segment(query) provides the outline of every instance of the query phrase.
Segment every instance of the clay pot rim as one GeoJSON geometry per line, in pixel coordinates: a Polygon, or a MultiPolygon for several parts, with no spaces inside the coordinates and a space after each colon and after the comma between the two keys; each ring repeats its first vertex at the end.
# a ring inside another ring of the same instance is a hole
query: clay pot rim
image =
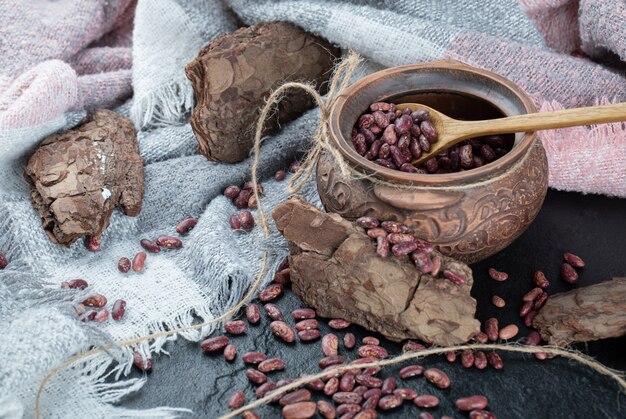
{"type": "MultiPolygon", "coordinates": [[[[356,169],[367,175],[372,175],[383,180],[398,183],[431,186],[440,186],[454,184],[465,184],[480,180],[502,172],[524,157],[536,138],[536,133],[532,131],[525,133],[520,141],[516,141],[511,151],[493,162],[472,170],[443,174],[423,174],[409,173],[383,167],[372,162],[357,153],[350,141],[343,136],[339,121],[349,97],[383,78],[394,77],[398,74],[412,71],[435,70],[454,70],[472,74],[480,78],[488,78],[504,87],[522,103],[527,113],[536,113],[536,108],[530,97],[518,86],[506,78],[486,70],[479,69],[454,60],[441,60],[422,64],[413,64],[394,67],[373,73],[357,81],[345,89],[332,106],[329,116],[329,128],[331,140],[350,164],[356,169]]],[[[412,89],[405,92],[389,92],[389,97],[402,93],[409,94],[420,90],[412,89]]],[[[454,93],[458,91],[451,89],[438,91],[454,93]]],[[[499,108],[498,104],[488,100],[493,105],[499,108]]]]}

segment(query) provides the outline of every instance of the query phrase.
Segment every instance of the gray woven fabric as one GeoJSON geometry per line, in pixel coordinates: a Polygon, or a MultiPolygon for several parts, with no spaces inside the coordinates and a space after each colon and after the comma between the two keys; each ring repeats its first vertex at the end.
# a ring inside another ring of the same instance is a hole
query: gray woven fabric
{"type": "MultiPolygon", "coordinates": [[[[72,355],[104,342],[131,338],[215,317],[241,298],[257,274],[264,249],[270,249],[270,275],[287,253],[286,244],[274,229],[270,239],[264,240],[259,227],[248,233],[231,231],[227,220],[236,209],[221,193],[226,184],[241,184],[250,177],[250,159],[234,165],[212,163],[195,153],[196,140],[186,120],[192,104],[191,88],[183,73],[185,64],[219,32],[235,28],[235,20],[227,5],[246,24],[275,19],[289,21],[342,46],[360,51],[369,62],[363,72],[372,71],[377,65],[390,66],[451,57],[496,71],[523,85],[532,95],[562,102],[571,95],[577,104],[591,104],[608,91],[619,100],[626,100],[623,76],[589,61],[554,55],[522,7],[516,0],[340,1],[176,0],[138,1],[133,33],[132,72],[134,99],[116,110],[123,115],[131,116],[141,130],[138,135],[141,152],[146,161],[144,206],[140,215],[132,219],[115,211],[99,252],[90,254],[80,242],[66,249],[52,244],[42,231],[39,218],[33,209],[22,173],[27,156],[41,139],[58,130],[74,126],[85,113],[83,107],[68,104],[66,113],[28,127],[0,126],[0,247],[10,259],[8,268],[0,271],[0,403],[0,418],[34,417],[34,395],[46,374],[72,355]],[[120,274],[116,262],[122,256],[132,257],[139,249],[139,239],[173,232],[175,223],[191,214],[201,219],[195,229],[184,238],[184,249],[149,256],[143,274],[120,274]],[[112,301],[123,297],[128,303],[124,321],[90,325],[78,322],[71,306],[91,292],[103,293],[112,301]],[[59,289],[60,281],[82,277],[92,285],[83,292],[59,289]],[[572,79],[570,84],[557,83],[564,73],[572,79]],[[519,63],[522,59],[533,63],[532,71],[519,63]]],[[[45,418],[90,417],[174,417],[184,411],[157,407],[149,411],[131,411],[118,404],[122,397],[142,386],[144,379],[128,380],[122,378],[130,370],[132,349],[147,357],[163,350],[164,338],[133,348],[119,348],[64,370],[47,384],[42,397],[42,411],[45,418]]],[[[286,182],[275,182],[271,176],[308,148],[308,138],[314,130],[319,112],[314,109],[263,142],[261,178],[267,193],[262,202],[268,212],[286,197],[286,182]]],[[[586,30],[585,49],[592,52],[596,42],[623,55],[621,41],[592,23],[591,16],[610,13],[590,0],[582,2],[588,11],[581,23],[586,30]]],[[[302,192],[312,203],[320,203],[312,180],[302,192]]],[[[182,337],[196,341],[214,331],[211,327],[196,333],[187,333],[182,337]]],[[[52,95],[73,80],[60,78],[52,95]]],[[[81,89],[98,89],[84,80],[81,89]]],[[[79,96],[78,89],[73,89],[71,97],[79,96]]],[[[66,67],[61,61],[50,66],[66,67]]]]}

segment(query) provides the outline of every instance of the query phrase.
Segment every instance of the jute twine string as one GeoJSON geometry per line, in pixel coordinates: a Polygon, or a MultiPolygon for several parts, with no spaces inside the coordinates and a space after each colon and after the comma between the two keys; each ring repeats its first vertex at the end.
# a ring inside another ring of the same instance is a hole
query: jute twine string
{"type": "MultiPolygon", "coordinates": [[[[258,218],[262,226],[265,238],[269,237],[269,227],[261,202],[257,187],[258,183],[257,177],[264,124],[273,108],[279,102],[286,91],[291,88],[298,88],[303,90],[316,100],[321,112],[320,122],[313,138],[314,143],[306,158],[288,184],[288,192],[293,193],[298,192],[312,175],[316,163],[321,151],[329,152],[334,158],[343,175],[370,179],[373,183],[409,190],[412,186],[391,183],[375,179],[351,168],[336,147],[330,144],[328,132],[328,116],[331,108],[349,82],[360,61],[359,54],[351,53],[338,65],[330,84],[326,103],[312,86],[294,82],[284,84],[271,94],[262,110],[256,127],[253,151],[252,175],[253,189],[258,208],[258,218]]],[[[543,352],[552,355],[559,355],[576,361],[603,375],[608,376],[618,383],[622,391],[626,393],[626,383],[621,374],[582,354],[557,347],[543,346],[538,347],[509,344],[473,344],[448,347],[432,348],[417,352],[411,352],[389,359],[364,364],[340,366],[335,369],[299,379],[290,384],[275,390],[270,394],[229,413],[223,419],[235,417],[245,411],[268,403],[275,397],[318,379],[360,368],[381,367],[450,351],[475,350],[500,350],[512,352],[531,353],[543,352]]],[[[238,303],[218,317],[202,323],[115,342],[77,354],[50,371],[41,382],[35,398],[35,412],[38,419],[42,419],[41,406],[41,397],[48,382],[61,371],[77,362],[118,347],[135,345],[146,341],[201,329],[206,326],[224,321],[236,315],[254,295],[262,282],[266,272],[270,252],[265,249],[259,274],[251,285],[248,291],[238,303]]]]}
{"type": "Polygon", "coordinates": [[[578,362],[605,376],[609,377],[618,383],[622,392],[626,393],[626,383],[622,374],[605,366],[589,357],[577,352],[553,346],[532,346],[513,344],[468,344],[455,346],[430,348],[417,352],[408,352],[393,358],[360,364],[345,365],[298,379],[291,383],[272,391],[263,397],[220,417],[220,419],[226,419],[235,417],[248,410],[267,404],[276,397],[319,379],[329,378],[333,376],[338,376],[345,372],[364,368],[389,366],[409,360],[415,360],[432,355],[444,354],[450,351],[477,350],[498,350],[510,352],[534,354],[543,352],[552,355],[558,355],[578,362]]]}

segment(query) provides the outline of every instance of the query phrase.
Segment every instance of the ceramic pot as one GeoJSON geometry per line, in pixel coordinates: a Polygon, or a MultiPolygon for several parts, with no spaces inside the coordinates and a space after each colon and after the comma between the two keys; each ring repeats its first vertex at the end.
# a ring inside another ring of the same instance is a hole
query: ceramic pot
{"type": "Polygon", "coordinates": [[[369,75],[350,86],[335,103],[329,115],[329,125],[331,140],[350,166],[369,178],[344,177],[331,156],[323,155],[317,163],[317,187],[325,209],[352,220],[366,215],[385,220],[401,221],[413,228],[417,236],[433,243],[445,254],[468,263],[480,261],[507,247],[525,230],[538,214],[546,195],[548,183],[548,169],[545,151],[533,132],[503,135],[513,146],[510,152],[498,159],[479,168],[448,174],[412,174],[381,167],[359,155],[352,146],[350,139],[352,129],[359,116],[374,102],[381,101],[421,103],[436,109],[453,118],[469,120],[487,119],[537,112],[530,97],[512,82],[498,75],[454,61],[439,61],[426,64],[395,67],[369,75]],[[377,184],[367,178],[383,181],[390,185],[377,184]],[[396,186],[412,186],[407,190],[396,186]]]}

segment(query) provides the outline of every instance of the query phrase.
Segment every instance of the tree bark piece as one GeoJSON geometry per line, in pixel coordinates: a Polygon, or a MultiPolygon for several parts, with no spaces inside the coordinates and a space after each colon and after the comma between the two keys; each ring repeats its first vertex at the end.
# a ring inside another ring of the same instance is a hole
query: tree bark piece
{"type": "MultiPolygon", "coordinates": [[[[314,36],[291,24],[283,22],[271,22],[240,29],[231,34],[224,34],[202,49],[196,58],[187,65],[186,73],[193,86],[196,102],[191,118],[191,124],[198,143],[198,151],[211,160],[231,163],[241,161],[247,157],[253,145],[255,126],[262,106],[270,91],[287,82],[298,81],[314,84],[316,89],[323,94],[335,60],[340,51],[325,40],[314,36]]],[[[280,124],[292,120],[314,105],[313,99],[302,90],[295,90],[286,95],[273,118],[266,121],[264,136],[276,130],[280,124]]]]}
{"type": "Polygon", "coordinates": [[[140,213],[144,187],[143,159],[140,155],[134,127],[130,120],[108,110],[98,110],[74,129],[52,135],[43,140],[30,159],[25,170],[25,175],[31,186],[31,199],[42,220],[44,230],[53,242],[68,246],[84,235],[99,236],[108,226],[112,210],[119,205],[126,215],[135,216],[140,213]]]}
{"type": "Polygon", "coordinates": [[[365,234],[364,230],[336,214],[325,213],[296,197],[290,199],[276,208],[272,214],[277,227],[289,242],[291,247],[290,266],[294,293],[323,317],[342,318],[382,334],[390,340],[417,339],[439,345],[463,344],[479,331],[480,323],[474,318],[476,301],[469,295],[473,281],[471,270],[467,265],[437,253],[443,260],[443,269],[449,269],[463,274],[467,279],[465,284],[460,286],[446,280],[421,273],[409,259],[390,256],[384,259],[377,255],[375,243],[365,234]]]}
{"type": "Polygon", "coordinates": [[[626,277],[620,277],[601,283],[550,296],[547,302],[534,319],[533,325],[539,332],[544,340],[553,345],[565,346],[575,342],[584,342],[626,335],[626,277]]]}

